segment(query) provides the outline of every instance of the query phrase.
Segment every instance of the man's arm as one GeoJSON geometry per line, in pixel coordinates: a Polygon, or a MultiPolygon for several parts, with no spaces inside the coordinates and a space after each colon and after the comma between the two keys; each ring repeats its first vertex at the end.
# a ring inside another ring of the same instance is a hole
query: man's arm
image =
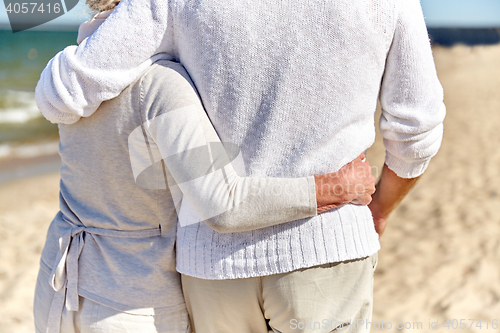
{"type": "Polygon", "coordinates": [[[430,160],[437,152],[440,146],[443,134],[443,122],[446,111],[443,101],[443,89],[438,79],[425,23],[419,0],[398,0],[396,14],[394,38],[387,57],[386,66],[382,82],[380,97],[382,112],[379,125],[386,150],[386,165],[401,178],[414,178],[420,176],[426,169],[430,160]]]}
{"type": "Polygon", "coordinates": [[[42,73],[36,88],[35,97],[38,106],[45,117],[52,122],[69,124],[77,121],[81,117],[90,116],[103,101],[116,97],[120,92],[137,78],[154,60],[149,60],[153,56],[162,53],[173,55],[172,44],[172,33],[169,5],[170,1],[152,0],[148,1],[140,0],[122,0],[113,12],[91,37],[87,38],[78,46],[69,46],[55,56],[48,64],[42,73]]]}
{"type": "Polygon", "coordinates": [[[388,54],[381,90],[380,99],[382,110],[380,121],[380,128],[386,150],[386,157],[382,175],[370,206],[379,237],[384,231],[388,216],[397,206],[410,190],[427,167],[430,160],[437,152],[440,146],[443,134],[443,122],[445,114],[445,107],[443,101],[443,90],[437,76],[434,61],[421,7],[419,0],[400,0],[396,2],[394,39],[388,54]]]}
{"type": "Polygon", "coordinates": [[[379,235],[381,237],[385,229],[388,218],[392,211],[396,208],[406,195],[414,186],[419,178],[419,177],[407,179],[399,177],[397,175],[394,171],[390,170],[388,166],[384,164],[381,177],[376,186],[376,190],[369,205],[371,211],[373,216],[376,231],[379,235]]]}

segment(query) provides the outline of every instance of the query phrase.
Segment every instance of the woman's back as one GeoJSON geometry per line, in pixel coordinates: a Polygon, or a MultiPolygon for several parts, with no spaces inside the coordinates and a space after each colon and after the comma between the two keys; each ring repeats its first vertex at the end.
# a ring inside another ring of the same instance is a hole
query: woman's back
{"type": "MultiPolygon", "coordinates": [[[[141,107],[141,85],[144,80],[152,83],[150,91],[166,89],[183,91],[193,99],[199,99],[182,73],[186,73],[180,64],[171,65],[176,71],[165,72],[167,68],[156,63],[117,97],[101,104],[96,114],[71,125],[60,125],[60,154],[62,159],[60,201],[61,212],[57,215],[50,227],[47,242],[42,255],[42,266],[51,271],[64,259],[57,255],[62,250],[59,239],[71,238],[67,246],[76,247],[75,237],[82,237],[78,241],[78,251],[82,251],[77,259],[77,288],[80,295],[118,310],[133,313],[152,314],[162,308],[184,306],[179,276],[175,269],[175,239],[177,216],[161,162],[155,164],[147,153],[157,146],[141,135],[136,143],[134,133],[141,132],[148,117],[147,110],[141,107]],[[142,171],[135,175],[138,168],[142,171]],[[51,262],[57,257],[56,263],[51,262]]],[[[76,269],[70,262],[65,262],[66,269],[76,269]]],[[[70,254],[66,261],[72,260],[70,254]]],[[[71,284],[68,280],[68,290],[71,284]]]]}
{"type": "MultiPolygon", "coordinates": [[[[146,122],[139,108],[140,90],[140,79],[128,87],[117,97],[100,105],[99,112],[72,125],[59,125],[60,141],[60,153],[62,158],[61,181],[61,199],[68,207],[61,207],[63,213],[88,227],[94,227],[125,230],[138,230],[158,227],[166,221],[175,221],[173,203],[162,172],[153,165],[148,170],[147,174],[150,186],[137,184],[131,159],[137,153],[130,150],[138,146],[129,142],[132,132],[146,122]],[[157,184],[151,184],[154,178],[157,184]]],[[[144,183],[143,176],[138,180],[144,183]]],[[[155,75],[154,70],[148,75],[155,75]]]]}

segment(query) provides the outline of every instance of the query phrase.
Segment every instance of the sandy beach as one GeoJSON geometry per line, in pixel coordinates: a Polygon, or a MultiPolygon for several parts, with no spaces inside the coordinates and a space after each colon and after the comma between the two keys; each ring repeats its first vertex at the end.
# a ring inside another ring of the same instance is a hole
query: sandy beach
{"type": "Polygon", "coordinates": [[[43,247],[48,226],[59,208],[58,196],[59,186],[59,173],[52,173],[41,176],[37,176],[0,185],[0,243],[2,244],[0,254],[0,313],[0,332],[19,333],[34,332],[32,309],[34,287],[38,270],[41,251],[43,247]]]}
{"type": "MultiPolygon", "coordinates": [[[[412,329],[404,329],[409,332],[456,331],[442,326],[448,321],[465,319],[468,327],[459,332],[499,332],[491,327],[492,320],[500,321],[500,154],[500,133],[497,128],[500,121],[500,96],[498,92],[500,85],[500,46],[474,47],[458,46],[450,49],[435,46],[434,54],[439,77],[444,88],[447,111],[443,141],[441,149],[420,181],[391,218],[387,230],[381,240],[380,262],[376,274],[374,295],[375,299],[374,322],[411,323],[412,329]],[[439,319],[439,330],[429,330],[429,319],[433,322],[439,319]],[[413,322],[422,322],[422,329],[413,328],[413,322]],[[475,326],[479,320],[484,320],[482,329],[475,326]],[[489,329],[485,325],[485,320],[489,320],[489,329]]],[[[376,166],[383,163],[383,145],[378,140],[369,154],[376,166]]]]}
{"type": "MultiPolygon", "coordinates": [[[[471,47],[457,46],[453,48],[433,47],[439,77],[444,88],[447,111],[444,140],[441,149],[415,188],[392,216],[381,240],[382,247],[375,277],[373,331],[398,332],[499,332],[500,326],[500,151],[497,146],[500,142],[500,132],[497,128],[500,123],[500,45],[471,47]],[[465,329],[452,329],[461,321],[467,325],[465,329]],[[429,329],[429,322],[435,323],[438,319],[438,329],[429,329]],[[482,328],[476,326],[481,319],[482,328]],[[448,319],[450,327],[444,327],[448,319]]],[[[0,332],[34,332],[32,313],[33,294],[40,255],[48,226],[58,209],[59,173],[49,173],[0,184],[0,301],[0,332]]],[[[384,148],[379,134],[376,143],[368,152],[369,161],[380,168],[383,164],[384,148]]]]}

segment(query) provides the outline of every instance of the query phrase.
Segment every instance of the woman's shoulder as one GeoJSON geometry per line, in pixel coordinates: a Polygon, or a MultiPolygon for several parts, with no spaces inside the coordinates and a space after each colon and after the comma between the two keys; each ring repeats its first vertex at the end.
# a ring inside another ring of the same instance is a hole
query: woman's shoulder
{"type": "Polygon", "coordinates": [[[168,60],[160,60],[151,65],[148,71],[143,74],[139,81],[140,91],[140,106],[141,112],[145,114],[147,119],[150,119],[164,113],[189,105],[196,104],[201,106],[200,100],[195,86],[186,70],[180,63],[168,60]]]}
{"type": "Polygon", "coordinates": [[[170,86],[174,88],[178,85],[183,88],[187,84],[193,85],[190,77],[183,65],[178,62],[168,59],[160,59],[153,63],[142,75],[140,80],[142,88],[146,87],[161,86],[163,87],[170,86]]]}

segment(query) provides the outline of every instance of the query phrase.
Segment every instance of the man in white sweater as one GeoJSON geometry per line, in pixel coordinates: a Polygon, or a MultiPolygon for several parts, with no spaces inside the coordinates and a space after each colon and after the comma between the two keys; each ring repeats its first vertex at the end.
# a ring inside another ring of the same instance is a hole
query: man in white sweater
{"type": "Polygon", "coordinates": [[[183,274],[184,294],[196,332],[299,332],[303,331],[326,332],[349,325],[353,331],[367,331],[372,311],[373,273],[379,248],[378,234],[382,234],[388,216],[424,171],[440,147],[445,112],[442,89],[437,77],[419,0],[292,0],[269,2],[250,0],[227,1],[207,0],[123,0],[102,26],[79,46],[67,48],[52,60],[42,74],[36,92],[36,101],[50,121],[69,124],[91,115],[102,101],[115,97],[163,52],[183,64],[196,86],[209,116],[222,141],[231,142],[241,147],[246,176],[277,177],[295,177],[328,173],[339,169],[372,145],[375,137],[374,114],[378,96],[382,106],[380,126],[386,148],[386,163],[370,207],[349,204],[314,217],[248,232],[219,234],[200,222],[179,228],[177,239],[177,270],[183,274]]]}

